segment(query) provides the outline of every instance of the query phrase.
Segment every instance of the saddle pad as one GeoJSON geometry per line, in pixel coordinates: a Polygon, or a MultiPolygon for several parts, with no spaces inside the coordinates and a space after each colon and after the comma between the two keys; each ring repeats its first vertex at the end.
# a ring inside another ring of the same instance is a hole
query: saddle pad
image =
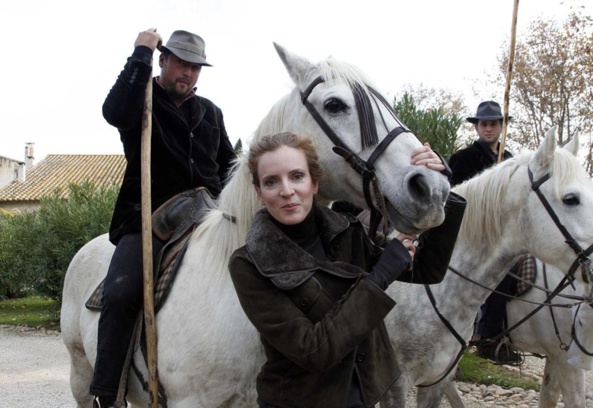
{"type": "MultiPolygon", "coordinates": [[[[188,229],[182,237],[169,247],[165,247],[166,252],[163,253],[161,259],[162,259],[154,291],[155,301],[155,313],[159,310],[169,293],[187,246],[191,234],[195,227],[188,229]]],[[[102,302],[102,296],[104,285],[104,279],[94,291],[85,304],[86,308],[90,310],[100,311],[103,307],[102,302]]]]}
{"type": "Polygon", "coordinates": [[[532,288],[531,284],[535,283],[537,275],[537,270],[535,258],[531,255],[527,254],[520,257],[513,269],[516,269],[515,274],[525,280],[525,282],[515,279],[513,280],[512,295],[517,296],[517,297],[522,295],[532,288]]]}

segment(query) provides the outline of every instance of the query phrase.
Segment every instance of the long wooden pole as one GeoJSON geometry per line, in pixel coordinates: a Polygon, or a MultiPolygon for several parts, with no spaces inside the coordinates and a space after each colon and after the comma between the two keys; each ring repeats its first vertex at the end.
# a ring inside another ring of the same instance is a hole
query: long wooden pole
{"type": "Polygon", "coordinates": [[[149,388],[150,402],[149,407],[158,408],[158,387],[157,342],[154,303],[154,290],[152,238],[151,171],[151,142],[152,120],[152,74],[147,83],[142,122],[141,149],[141,195],[142,235],[143,267],[143,283],[144,313],[147,347],[147,364],[149,380],[149,388]]]}
{"type": "Polygon", "coordinates": [[[511,37],[506,79],[506,83],[503,106],[503,121],[502,132],[500,142],[500,146],[498,154],[498,162],[502,162],[504,155],[505,145],[507,132],[509,107],[510,94],[511,82],[514,58],[515,54],[516,34],[519,0],[515,0],[514,5],[512,21],[511,37]]]}

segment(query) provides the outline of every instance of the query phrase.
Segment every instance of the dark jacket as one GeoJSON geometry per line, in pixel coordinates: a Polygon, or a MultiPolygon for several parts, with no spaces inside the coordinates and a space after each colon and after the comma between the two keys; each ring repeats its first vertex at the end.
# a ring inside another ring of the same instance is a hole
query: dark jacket
{"type": "MultiPolygon", "coordinates": [[[[345,408],[354,370],[359,380],[365,406],[373,406],[396,380],[400,374],[383,320],[396,303],[377,286],[364,278],[377,260],[381,250],[372,245],[359,221],[353,217],[336,213],[329,209],[314,207],[319,234],[329,261],[321,261],[308,254],[278,228],[265,208],[258,213],[248,234],[246,244],[232,255],[229,267],[234,285],[245,313],[260,333],[267,359],[258,376],[257,387],[259,398],[274,407],[307,408],[345,408]]],[[[408,281],[434,283],[443,279],[447,266],[433,264],[429,272],[413,271],[408,257],[399,279],[408,281]]],[[[449,240],[455,242],[459,224],[449,240]]],[[[449,260],[452,249],[445,245],[445,251],[449,251],[449,260]]]]}
{"type": "MultiPolygon", "coordinates": [[[[452,172],[451,183],[452,186],[459,184],[473,177],[479,173],[495,164],[498,159],[496,154],[484,143],[478,140],[471,145],[454,153],[450,158],[448,162],[452,172]]],[[[509,151],[505,150],[503,154],[503,161],[513,156],[509,151]]]]}
{"type": "MultiPolygon", "coordinates": [[[[177,107],[166,91],[153,79],[151,169],[152,210],[156,209],[164,202],[178,193],[203,185],[215,196],[219,194],[233,161],[235,154],[225,129],[222,112],[216,105],[207,99],[194,94],[177,107]]],[[[129,59],[103,104],[103,114],[108,123],[118,128],[127,162],[126,170],[111,222],[110,239],[115,244],[124,234],[141,231],[141,128],[145,91],[152,72],[150,64],[152,53],[148,47],[138,46],[129,59]]]]}

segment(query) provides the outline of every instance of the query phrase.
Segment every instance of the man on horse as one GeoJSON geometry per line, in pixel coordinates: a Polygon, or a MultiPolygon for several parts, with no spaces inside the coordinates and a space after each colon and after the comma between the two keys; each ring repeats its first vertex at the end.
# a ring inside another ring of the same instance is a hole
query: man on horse
{"type": "MultiPolygon", "coordinates": [[[[209,100],[195,94],[197,80],[203,66],[211,66],[206,60],[204,40],[198,35],[182,30],[173,32],[166,45],[162,46],[162,38],[153,28],[139,33],[135,43],[135,48],[103,104],[103,114],[106,120],[119,130],[127,162],[126,170],[114,211],[109,232],[110,240],[116,247],[104,284],[102,300],[103,306],[99,320],[97,354],[90,394],[96,396],[94,404],[96,408],[115,407],[120,379],[124,368],[127,351],[133,335],[135,323],[143,304],[142,244],[141,229],[141,166],[140,159],[143,106],[148,81],[153,80],[151,155],[151,174],[152,208],[156,209],[173,197],[188,190],[204,187],[215,197],[220,193],[236,156],[226,132],[221,110],[209,100]],[[160,75],[151,78],[153,53],[157,47],[161,52],[159,57],[160,75]]],[[[153,235],[153,254],[157,255],[166,243],[153,235]]]]}
{"type": "MultiPolygon", "coordinates": [[[[493,101],[486,101],[479,104],[475,116],[467,118],[467,122],[473,123],[479,138],[471,145],[454,153],[450,158],[449,165],[453,174],[451,180],[452,185],[459,184],[473,177],[487,168],[497,163],[500,146],[499,140],[502,130],[503,115],[499,104],[493,101]]],[[[477,349],[477,355],[501,363],[512,363],[520,361],[519,355],[514,351],[505,347],[498,347],[500,340],[490,341],[501,334],[505,325],[506,315],[506,304],[508,297],[504,294],[510,294],[513,280],[512,275],[507,275],[496,288],[481,307],[481,316],[478,326],[478,333],[482,340],[477,349]]],[[[507,150],[503,151],[503,160],[511,158],[512,154],[507,150]]],[[[511,115],[506,118],[511,120],[511,115]]]]}

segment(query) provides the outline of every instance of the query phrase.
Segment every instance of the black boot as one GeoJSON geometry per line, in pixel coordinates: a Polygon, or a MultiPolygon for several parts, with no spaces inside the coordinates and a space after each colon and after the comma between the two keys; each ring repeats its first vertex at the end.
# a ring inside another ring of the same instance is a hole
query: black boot
{"type": "Polygon", "coordinates": [[[482,340],[482,342],[477,345],[477,350],[476,355],[483,358],[488,359],[497,364],[518,365],[522,363],[522,359],[520,354],[518,351],[514,350],[512,344],[508,343],[509,342],[499,340],[495,341],[482,340]]]}

